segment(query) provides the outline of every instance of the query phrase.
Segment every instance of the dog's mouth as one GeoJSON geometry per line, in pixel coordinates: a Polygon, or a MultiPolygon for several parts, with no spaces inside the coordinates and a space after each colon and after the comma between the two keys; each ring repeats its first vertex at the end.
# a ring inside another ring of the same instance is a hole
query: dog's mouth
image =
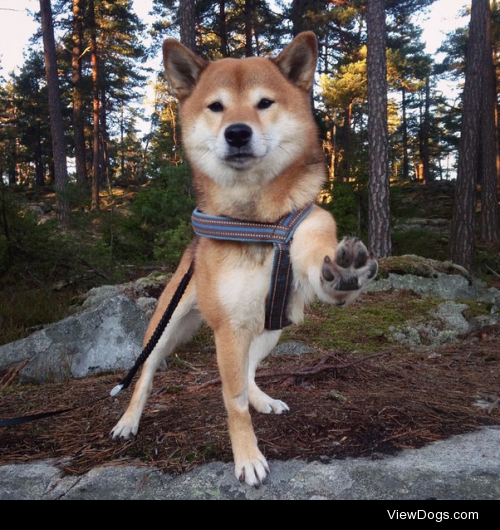
{"type": "Polygon", "coordinates": [[[239,152],[237,153],[232,153],[225,157],[225,160],[228,165],[237,169],[242,169],[254,164],[259,159],[253,153],[245,152],[239,152]]]}

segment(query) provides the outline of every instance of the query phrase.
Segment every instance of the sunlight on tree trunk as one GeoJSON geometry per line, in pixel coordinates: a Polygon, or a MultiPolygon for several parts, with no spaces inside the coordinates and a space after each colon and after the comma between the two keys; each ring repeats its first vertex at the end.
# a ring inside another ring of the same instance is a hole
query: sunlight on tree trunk
{"type": "Polygon", "coordinates": [[[72,67],[73,101],[73,120],[74,134],[76,175],[77,183],[80,189],[86,190],[88,186],[87,177],[86,157],[84,123],[84,104],[82,84],[82,65],[83,43],[83,15],[85,0],[73,0],[73,34],[72,67]]]}
{"type": "Polygon", "coordinates": [[[90,23],[91,29],[92,84],[93,88],[93,177],[92,200],[92,210],[100,210],[100,189],[102,177],[101,176],[101,160],[100,137],[100,113],[99,90],[98,50],[97,49],[97,28],[95,14],[95,5],[94,0],[89,0],[90,23]]]}

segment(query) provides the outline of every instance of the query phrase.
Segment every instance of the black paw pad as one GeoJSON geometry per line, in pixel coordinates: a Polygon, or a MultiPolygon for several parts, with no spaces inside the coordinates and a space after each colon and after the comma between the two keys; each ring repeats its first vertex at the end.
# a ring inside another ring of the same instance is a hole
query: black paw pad
{"type": "Polygon", "coordinates": [[[356,291],[360,290],[359,282],[357,277],[352,277],[350,278],[341,278],[338,285],[337,290],[340,291],[356,291]]]}

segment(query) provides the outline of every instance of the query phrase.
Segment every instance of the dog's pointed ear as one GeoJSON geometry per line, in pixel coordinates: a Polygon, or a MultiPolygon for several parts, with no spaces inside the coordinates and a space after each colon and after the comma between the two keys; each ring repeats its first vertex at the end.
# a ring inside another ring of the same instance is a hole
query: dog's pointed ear
{"type": "Polygon", "coordinates": [[[167,39],[164,43],[163,47],[164,63],[167,80],[175,97],[181,100],[185,99],[191,94],[195,87],[201,74],[208,64],[199,58],[187,48],[177,41],[173,39],[167,39]]]}
{"type": "Polygon", "coordinates": [[[305,32],[299,34],[284,50],[274,61],[280,69],[283,74],[294,84],[306,91],[310,91],[314,83],[314,76],[318,59],[318,45],[316,35],[312,32],[305,32]]]}

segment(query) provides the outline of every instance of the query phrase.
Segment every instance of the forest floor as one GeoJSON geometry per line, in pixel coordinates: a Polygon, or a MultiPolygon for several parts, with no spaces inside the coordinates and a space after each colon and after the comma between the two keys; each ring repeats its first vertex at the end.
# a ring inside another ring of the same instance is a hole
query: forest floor
{"type": "MultiPolygon", "coordinates": [[[[292,412],[286,416],[253,415],[257,436],[264,454],[271,460],[318,460],[325,462],[338,458],[394,454],[404,449],[421,447],[430,442],[500,423],[498,388],[500,369],[500,324],[467,335],[460,343],[440,349],[413,351],[388,343],[386,335],[388,323],[368,324],[364,333],[359,321],[360,312],[388,306],[402,307],[406,299],[409,311],[415,311],[415,303],[429,304],[412,293],[368,293],[339,323],[336,336],[332,336],[332,327],[321,324],[332,317],[323,313],[319,306],[309,312],[305,329],[298,328],[288,332],[285,339],[302,341],[315,349],[316,354],[272,356],[265,361],[259,373],[259,383],[267,393],[288,403],[292,412]],[[357,351],[327,349],[328,345],[350,343],[353,331],[360,330],[357,351]],[[480,400],[486,408],[477,406],[480,400]]],[[[232,460],[213,343],[207,329],[203,331],[174,358],[167,371],[156,375],[154,391],[147,405],[137,439],[126,443],[114,443],[108,435],[128,404],[130,392],[58,418],[0,431],[0,465],[56,458],[57,465],[69,474],[81,474],[100,465],[133,465],[155,466],[173,475],[208,462],[232,460]]],[[[97,377],[40,386],[9,386],[0,392],[2,418],[77,406],[106,395],[125,374],[110,374],[97,377]]]]}

